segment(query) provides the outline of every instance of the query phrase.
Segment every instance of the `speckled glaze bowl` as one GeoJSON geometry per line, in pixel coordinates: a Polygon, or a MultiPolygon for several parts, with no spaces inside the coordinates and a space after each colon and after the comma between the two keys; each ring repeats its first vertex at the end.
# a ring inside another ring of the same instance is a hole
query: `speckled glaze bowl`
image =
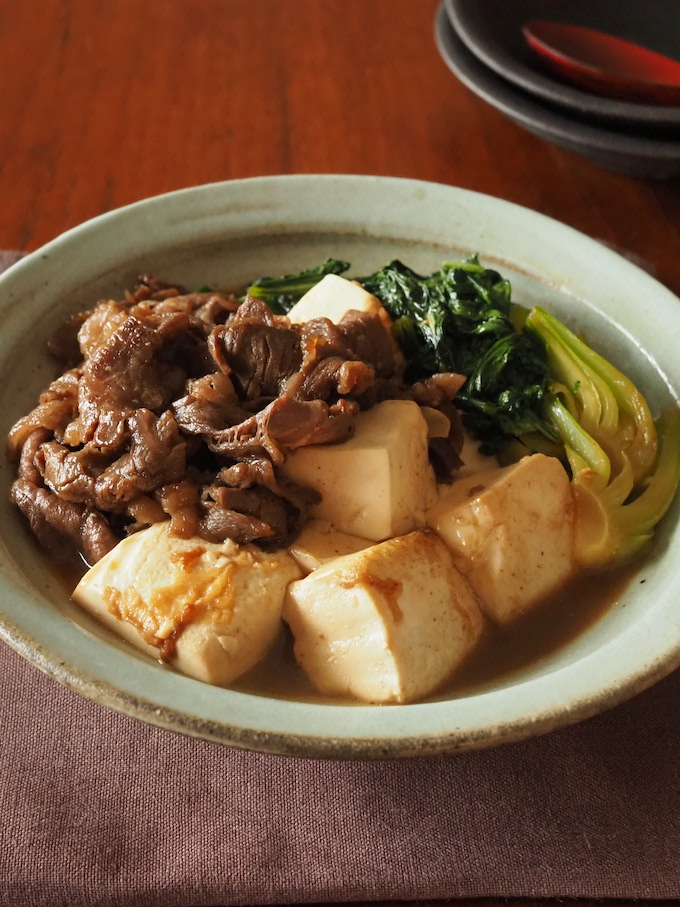
{"type": "MultiPolygon", "coordinates": [[[[447,186],[389,178],[334,175],[304,175],[249,179],[197,187],[153,198],[104,215],[70,231],[24,259],[0,277],[0,409],[3,433],[32,406],[39,392],[54,375],[54,365],[44,352],[46,339],[64,317],[130,285],[143,271],[195,287],[205,284],[234,288],[265,274],[290,273],[334,255],[352,262],[352,274],[366,273],[398,256],[416,269],[435,269],[441,262],[475,252],[512,279],[515,299],[529,305],[540,301],[570,324],[584,330],[591,341],[641,386],[654,410],[676,400],[680,379],[677,339],[680,333],[680,301],[643,271],[602,245],[553,220],[497,199],[447,186]]],[[[505,678],[447,701],[384,707],[285,701],[212,687],[179,674],[142,655],[94,622],[70,601],[67,589],[31,539],[20,516],[9,503],[0,504],[0,632],[4,640],[41,670],[88,697],[135,718],[185,734],[253,750],[319,758],[384,758],[422,755],[496,745],[546,732],[598,713],[644,689],[680,665],[680,532],[677,501],[658,530],[655,548],[625,592],[596,623],[569,644],[505,678]]],[[[0,495],[5,503],[13,469],[2,462],[0,495]]]]}

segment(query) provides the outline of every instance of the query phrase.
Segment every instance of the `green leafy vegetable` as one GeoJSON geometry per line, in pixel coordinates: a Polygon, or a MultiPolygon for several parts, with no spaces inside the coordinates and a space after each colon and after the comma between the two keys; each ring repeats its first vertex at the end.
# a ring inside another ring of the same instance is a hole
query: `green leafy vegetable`
{"type": "Polygon", "coordinates": [[[511,298],[511,284],[495,270],[484,268],[475,256],[464,261],[444,264],[440,270],[428,276],[419,275],[399,261],[394,261],[373,275],[359,279],[363,286],[378,297],[395,320],[394,334],[408,362],[407,379],[414,380],[442,371],[452,371],[468,376],[467,380],[456,401],[465,412],[467,426],[481,442],[485,453],[499,452],[513,438],[536,433],[554,444],[559,437],[543,413],[549,379],[548,363],[542,347],[531,334],[517,332],[511,298]]]}
{"type": "Polygon", "coordinates": [[[302,296],[325,276],[329,274],[343,274],[349,267],[349,263],[334,259],[327,259],[323,264],[315,268],[306,270],[294,275],[287,275],[280,278],[263,277],[255,281],[247,290],[248,294],[266,302],[275,314],[286,314],[302,296]]]}
{"type": "MultiPolygon", "coordinates": [[[[393,319],[392,332],[407,361],[406,380],[413,382],[439,372],[456,372],[467,377],[456,399],[468,427],[485,453],[500,453],[509,461],[536,451],[560,457],[570,471],[576,509],[576,558],[583,566],[601,566],[631,558],[650,540],[654,527],[670,505],[680,479],[680,410],[667,410],[655,424],[645,400],[634,384],[553,316],[538,306],[529,312],[511,302],[511,284],[496,271],[482,266],[476,256],[460,262],[449,262],[430,275],[422,276],[397,260],[359,282],[380,300],[393,319]]],[[[326,274],[342,274],[350,265],[330,258],[320,267],[278,279],[263,278],[247,289],[250,294],[266,301],[276,313],[284,313],[326,274]]]]}

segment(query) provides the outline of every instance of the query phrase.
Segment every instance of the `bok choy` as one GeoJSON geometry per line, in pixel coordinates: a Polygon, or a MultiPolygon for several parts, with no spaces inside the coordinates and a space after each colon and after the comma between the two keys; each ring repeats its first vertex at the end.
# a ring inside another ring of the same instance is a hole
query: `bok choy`
{"type": "Polygon", "coordinates": [[[575,547],[577,560],[584,565],[598,566],[632,557],[651,539],[654,527],[670,505],[680,479],[680,411],[670,408],[654,423],[645,399],[633,383],[548,312],[536,306],[527,317],[525,328],[543,341],[553,378],[545,411],[559,433],[570,468],[577,513],[575,547]]]}

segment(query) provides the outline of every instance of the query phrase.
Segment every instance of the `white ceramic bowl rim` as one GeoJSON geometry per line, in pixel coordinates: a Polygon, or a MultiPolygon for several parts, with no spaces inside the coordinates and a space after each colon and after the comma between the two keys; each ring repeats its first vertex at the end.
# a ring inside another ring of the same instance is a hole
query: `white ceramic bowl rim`
{"type": "MultiPolygon", "coordinates": [[[[678,578],[670,552],[680,545],[675,534],[654,564],[655,599],[630,623],[592,652],[528,682],[451,701],[389,707],[320,705],[271,699],[210,687],[108,647],[40,601],[39,593],[17,567],[12,551],[15,540],[2,538],[0,633],[10,645],[52,677],[103,704],[156,725],[231,745],[292,755],[341,758],[374,758],[426,754],[495,744],[544,732],[600,712],[652,684],[680,664],[680,621],[674,588],[678,578]]],[[[679,300],[646,273],[601,244],[550,218],[501,200],[454,187],[390,177],[323,174],[259,177],[194,187],[151,198],[102,215],[63,234],[11,268],[0,279],[0,314],[7,319],[9,343],[15,329],[11,316],[20,298],[43,306],[60,290],[88,276],[114,270],[139,251],[141,242],[162,248],[282,231],[291,234],[319,232],[395,238],[406,245],[419,242],[469,248],[537,278],[574,300],[585,300],[604,322],[621,324],[627,337],[633,329],[640,348],[655,355],[649,362],[667,382],[669,400],[680,385],[680,369],[674,347],[680,316],[679,300]],[[659,331],[655,323],[675,324],[673,331],[659,331]],[[639,311],[639,299],[646,299],[644,318],[639,311]]]]}

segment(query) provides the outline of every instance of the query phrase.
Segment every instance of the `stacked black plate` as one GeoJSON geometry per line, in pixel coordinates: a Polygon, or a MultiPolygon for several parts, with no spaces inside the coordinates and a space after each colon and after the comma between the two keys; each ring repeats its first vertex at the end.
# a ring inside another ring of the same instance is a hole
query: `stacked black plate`
{"type": "Polygon", "coordinates": [[[529,131],[558,146],[574,152],[607,169],[639,177],[668,178],[680,175],[680,107],[657,106],[606,98],[566,84],[544,69],[524,40],[521,26],[533,19],[545,19],[596,28],[642,45],[680,61],[680,9],[673,0],[443,0],[436,17],[435,33],[438,49],[450,69],[467,87],[529,131]]]}

